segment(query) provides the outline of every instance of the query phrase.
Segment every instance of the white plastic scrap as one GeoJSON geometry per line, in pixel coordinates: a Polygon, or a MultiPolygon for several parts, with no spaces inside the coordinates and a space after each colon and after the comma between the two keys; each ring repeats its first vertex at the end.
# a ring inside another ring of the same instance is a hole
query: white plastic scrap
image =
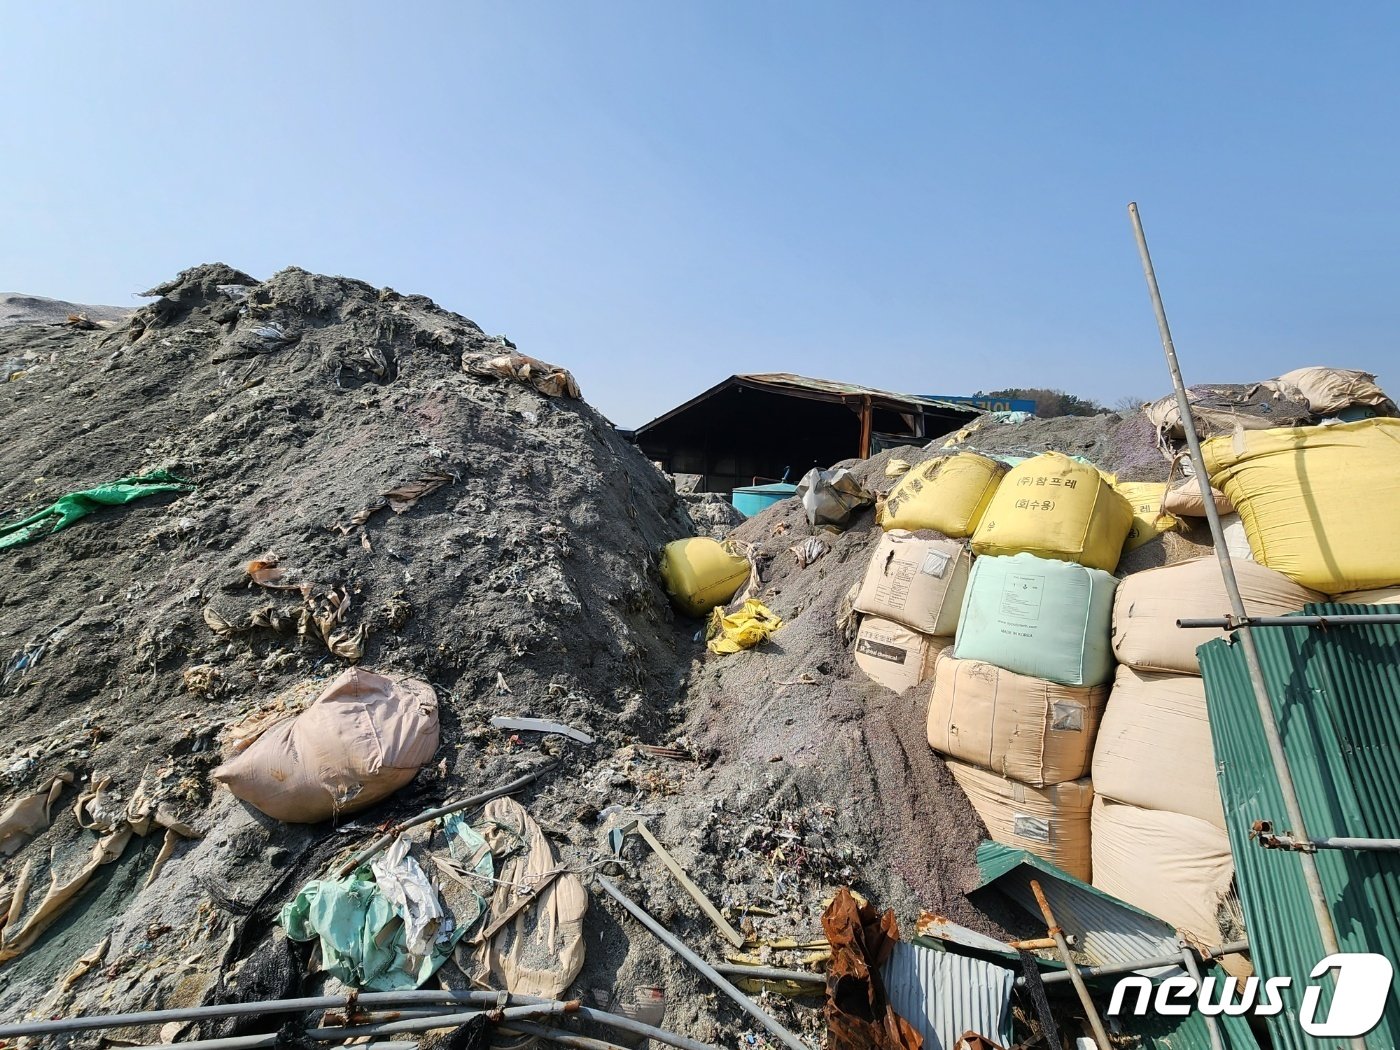
{"type": "Polygon", "coordinates": [[[405,945],[409,955],[422,959],[431,953],[444,923],[445,915],[438,893],[416,861],[408,855],[411,842],[400,835],[385,852],[370,863],[381,892],[404,922],[405,945]]]}

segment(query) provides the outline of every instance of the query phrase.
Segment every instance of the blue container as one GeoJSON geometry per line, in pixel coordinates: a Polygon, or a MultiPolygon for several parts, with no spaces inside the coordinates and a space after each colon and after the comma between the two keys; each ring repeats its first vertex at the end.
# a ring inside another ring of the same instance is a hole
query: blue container
{"type": "Polygon", "coordinates": [[[796,484],[775,483],[771,484],[735,488],[732,493],[731,501],[734,507],[747,518],[755,515],[772,505],[796,493],[797,488],[796,484]]]}

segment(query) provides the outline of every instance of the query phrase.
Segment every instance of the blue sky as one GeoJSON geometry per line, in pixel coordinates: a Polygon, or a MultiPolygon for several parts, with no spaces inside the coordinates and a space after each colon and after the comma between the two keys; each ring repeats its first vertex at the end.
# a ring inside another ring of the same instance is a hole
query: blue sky
{"type": "Polygon", "coordinates": [[[573,368],[588,398],[621,425],[637,425],[733,372],[785,370],[922,393],[1048,385],[1105,401],[1169,389],[1125,208],[1139,201],[1188,381],[1248,381],[1316,362],[1371,370],[1400,389],[1395,316],[1400,236],[1400,6],[1379,4],[1316,5],[1087,3],[501,2],[495,3],[8,3],[1,18],[0,288],[113,305],[197,262],[222,260],[261,277],[291,264],[429,295],[537,355],[573,368]]]}

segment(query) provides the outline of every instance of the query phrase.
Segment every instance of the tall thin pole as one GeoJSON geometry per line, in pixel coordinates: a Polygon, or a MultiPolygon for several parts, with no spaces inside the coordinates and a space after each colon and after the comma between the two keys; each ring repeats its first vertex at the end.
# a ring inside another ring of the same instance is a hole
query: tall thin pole
{"type": "MultiPolygon", "coordinates": [[[[1200,489],[1224,583],[1235,618],[1244,620],[1246,613],[1208,478],[1191,410],[1137,206],[1130,202],[1128,209],[1175,393],[1190,457],[1200,489]]],[[[1243,625],[1236,633],[1241,641],[1248,674],[1276,778],[1280,787],[1287,816],[1295,836],[1307,840],[1303,816],[1251,629],[1243,625]]],[[[1299,857],[1324,951],[1328,955],[1340,952],[1338,938],[1314,858],[1311,854],[1300,853],[1299,857]]]]}

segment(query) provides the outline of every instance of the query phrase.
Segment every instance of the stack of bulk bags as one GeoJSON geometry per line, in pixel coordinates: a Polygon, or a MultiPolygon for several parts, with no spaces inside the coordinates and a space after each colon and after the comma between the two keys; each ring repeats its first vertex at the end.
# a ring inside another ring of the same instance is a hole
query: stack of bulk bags
{"type": "Polygon", "coordinates": [[[1133,508],[1094,467],[1056,452],[1046,452],[1016,465],[1001,482],[974,533],[972,545],[976,554],[1002,556],[1025,552],[1044,558],[1065,561],[1111,572],[1116,567],[1133,522],[1133,508]]]}
{"type": "Polygon", "coordinates": [[[891,491],[884,505],[883,527],[887,530],[933,530],[951,538],[966,538],[973,534],[1008,468],[1000,461],[966,451],[953,456],[932,459],[911,469],[891,491]]]}
{"type": "MultiPolygon", "coordinates": [[[[1217,910],[1229,891],[1233,868],[1219,788],[1204,689],[1195,649],[1225,631],[1176,628],[1177,618],[1220,618],[1231,610],[1216,558],[1210,557],[1137,573],[1119,583],[1113,609],[1113,651],[1119,662],[1110,702],[1101,721],[1092,759],[1092,777],[1097,795],[1092,818],[1093,884],[1187,932],[1203,944],[1220,944],[1217,910]]],[[[1256,615],[1281,615],[1297,611],[1320,596],[1256,562],[1236,562],[1235,571],[1247,611],[1256,615]]]]}
{"type": "Polygon", "coordinates": [[[862,616],[854,647],[857,665],[872,679],[899,693],[925,680],[933,673],[936,656],[952,641],[971,568],[972,556],[965,541],[943,537],[923,538],[902,529],[885,532],[876,548],[853,605],[862,616]]]}
{"type": "Polygon", "coordinates": [[[949,757],[951,770],[996,841],[1030,850],[1086,881],[1090,876],[1090,805],[1094,792],[1088,776],[1095,733],[1106,703],[1113,662],[1109,637],[1115,578],[1103,570],[1022,553],[1004,557],[979,557],[974,565],[961,611],[954,651],[939,658],[929,710],[928,735],[931,746],[949,757]]]}
{"type": "Polygon", "coordinates": [[[1388,541],[1400,516],[1400,419],[1376,418],[1357,422],[1313,427],[1242,432],[1205,441],[1202,450],[1211,482],[1226,495],[1238,510],[1255,561],[1281,572],[1303,586],[1331,595],[1400,585],[1400,544],[1388,541]]]}

